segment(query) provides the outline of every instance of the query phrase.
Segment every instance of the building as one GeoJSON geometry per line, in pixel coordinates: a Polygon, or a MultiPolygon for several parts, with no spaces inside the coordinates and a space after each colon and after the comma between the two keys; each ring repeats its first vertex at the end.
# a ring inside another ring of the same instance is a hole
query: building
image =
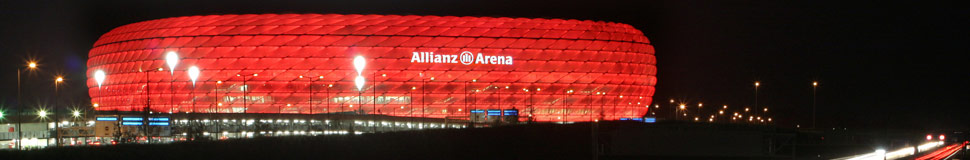
{"type": "Polygon", "coordinates": [[[643,117],[651,103],[656,81],[656,60],[653,47],[642,32],[626,24],[580,20],[478,17],[314,14],[249,14],[245,15],[216,15],[177,17],[139,22],[118,27],[103,35],[94,45],[89,54],[88,86],[96,111],[142,111],[146,109],[158,113],[270,113],[293,114],[378,114],[396,116],[468,119],[471,111],[493,109],[518,110],[522,120],[549,121],[591,121],[595,119],[616,120],[622,118],[643,117]],[[172,70],[166,60],[168,54],[177,55],[177,63],[172,70]],[[189,74],[192,67],[199,68],[198,76],[194,81],[189,74]],[[363,63],[353,63],[358,56],[363,63]],[[105,73],[102,78],[97,75],[99,71],[105,73]]]}

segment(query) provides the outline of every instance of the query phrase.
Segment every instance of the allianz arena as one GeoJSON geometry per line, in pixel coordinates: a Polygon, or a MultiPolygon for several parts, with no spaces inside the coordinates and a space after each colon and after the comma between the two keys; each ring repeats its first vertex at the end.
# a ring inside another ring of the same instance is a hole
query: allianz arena
{"type": "Polygon", "coordinates": [[[656,80],[656,60],[653,47],[642,32],[626,24],[581,20],[478,17],[379,15],[303,14],[249,14],[245,15],[214,15],[167,18],[124,25],[101,36],[89,52],[87,85],[96,111],[150,111],[158,113],[252,113],[307,114],[375,114],[406,117],[467,118],[472,110],[493,109],[518,109],[523,120],[548,121],[574,121],[611,120],[644,116],[650,108],[656,80]],[[177,54],[177,64],[171,70],[165,58],[169,54],[177,54]],[[194,82],[188,73],[190,67],[197,67],[200,72],[194,82]],[[355,66],[354,60],[360,56],[363,62],[355,66]],[[96,76],[96,71],[105,73],[103,78],[96,76]]]}

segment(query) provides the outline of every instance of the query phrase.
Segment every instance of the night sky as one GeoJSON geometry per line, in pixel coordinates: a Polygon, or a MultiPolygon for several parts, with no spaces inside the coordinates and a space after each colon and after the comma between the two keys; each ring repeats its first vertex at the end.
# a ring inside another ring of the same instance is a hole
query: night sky
{"type": "Polygon", "coordinates": [[[970,125],[970,89],[970,74],[965,67],[969,50],[970,9],[958,4],[917,2],[901,3],[877,2],[872,3],[747,1],[644,1],[640,3],[603,1],[552,1],[530,2],[497,0],[478,2],[454,1],[387,1],[341,2],[305,1],[286,2],[165,0],[158,1],[0,1],[0,78],[0,103],[7,108],[16,101],[16,68],[23,66],[26,59],[39,59],[42,69],[29,75],[25,89],[27,103],[45,103],[53,97],[53,74],[66,75],[67,83],[59,99],[75,104],[89,104],[84,84],[87,54],[96,39],[111,29],[126,24],[168,17],[215,14],[278,13],[299,13],[380,14],[552,18],[609,21],[630,24],[644,32],[656,48],[658,60],[658,81],[655,99],[662,107],[671,108],[668,100],[686,101],[694,107],[699,101],[712,108],[726,104],[735,109],[754,104],[754,81],[761,81],[759,103],[768,107],[781,127],[807,126],[811,123],[812,81],[818,80],[818,127],[929,129],[968,129],[970,125]]]}

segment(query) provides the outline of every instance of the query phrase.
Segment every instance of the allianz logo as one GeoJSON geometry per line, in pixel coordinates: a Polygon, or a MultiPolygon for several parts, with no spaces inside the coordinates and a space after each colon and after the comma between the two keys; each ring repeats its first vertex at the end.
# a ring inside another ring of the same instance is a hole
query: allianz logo
{"type": "Polygon", "coordinates": [[[475,54],[469,51],[464,51],[459,54],[439,54],[432,52],[412,52],[411,63],[427,63],[450,64],[460,64],[469,65],[474,64],[497,65],[513,65],[513,56],[501,56],[485,55],[481,53],[475,54]]]}

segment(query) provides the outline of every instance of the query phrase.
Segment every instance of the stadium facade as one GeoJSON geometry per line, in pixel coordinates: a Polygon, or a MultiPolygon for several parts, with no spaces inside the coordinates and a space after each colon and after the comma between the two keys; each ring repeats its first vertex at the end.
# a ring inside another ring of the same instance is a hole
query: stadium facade
{"type": "Polygon", "coordinates": [[[308,14],[250,14],[246,15],[216,15],[177,17],[139,22],[118,27],[103,35],[94,45],[89,54],[87,83],[96,111],[150,111],[158,113],[269,113],[292,114],[378,114],[394,116],[442,118],[468,118],[472,112],[490,109],[517,109],[523,120],[550,121],[590,121],[598,119],[612,120],[645,116],[652,101],[656,79],[656,60],[653,47],[642,32],[626,24],[593,21],[549,19],[433,16],[308,14]],[[178,58],[174,69],[170,69],[165,57],[174,53],[178,58]],[[188,73],[191,67],[199,68],[198,78],[193,81],[188,73]],[[106,74],[100,84],[95,73],[100,71],[106,74]],[[355,65],[358,56],[363,63],[355,65]]]}

